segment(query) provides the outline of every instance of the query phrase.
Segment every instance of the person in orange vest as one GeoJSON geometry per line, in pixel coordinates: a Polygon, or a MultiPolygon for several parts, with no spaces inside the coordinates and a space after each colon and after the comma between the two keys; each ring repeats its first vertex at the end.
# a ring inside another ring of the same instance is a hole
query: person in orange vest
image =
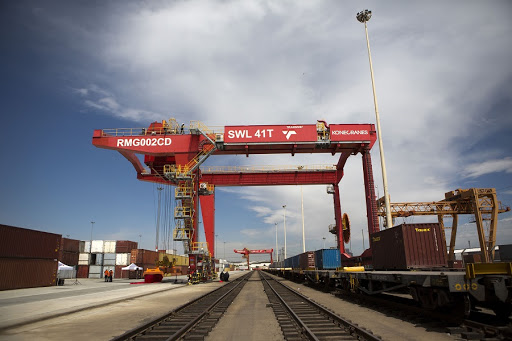
{"type": "Polygon", "coordinates": [[[107,282],[109,278],[109,272],[107,268],[104,272],[105,283],[106,282],[107,282]]]}
{"type": "Polygon", "coordinates": [[[109,281],[112,282],[113,276],[113,272],[112,268],[109,272],[109,281]]]}

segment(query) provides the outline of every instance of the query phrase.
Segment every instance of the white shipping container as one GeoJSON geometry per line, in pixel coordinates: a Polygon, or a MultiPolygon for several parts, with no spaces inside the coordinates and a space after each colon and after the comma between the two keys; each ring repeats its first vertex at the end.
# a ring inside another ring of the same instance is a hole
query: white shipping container
{"type": "Polygon", "coordinates": [[[79,251],[80,253],[84,253],[85,245],[85,241],[80,241],[79,244],[79,251]]]}
{"type": "Polygon", "coordinates": [[[114,266],[116,262],[116,254],[114,253],[107,253],[103,254],[103,265],[109,265],[114,266]]]}
{"type": "Polygon", "coordinates": [[[103,252],[106,253],[115,253],[116,251],[116,241],[104,241],[104,248],[103,252]]]}
{"type": "Polygon", "coordinates": [[[103,274],[103,267],[98,265],[91,265],[89,268],[89,275],[94,274],[103,274]]]}
{"type": "Polygon", "coordinates": [[[120,265],[125,266],[129,265],[129,262],[131,254],[129,253],[119,253],[117,254],[116,255],[116,265],[120,265]]]}
{"type": "Polygon", "coordinates": [[[103,256],[105,255],[101,254],[94,254],[92,257],[94,258],[95,256],[95,260],[94,264],[97,265],[103,265],[103,256]]]}
{"type": "Polygon", "coordinates": [[[92,247],[91,252],[94,253],[104,253],[104,241],[102,240],[93,240],[92,243],[92,247]]]}
{"type": "Polygon", "coordinates": [[[91,247],[90,249],[91,245],[91,242],[89,241],[85,241],[84,243],[84,247],[83,252],[86,253],[90,253],[91,247]]]}
{"type": "Polygon", "coordinates": [[[88,253],[81,253],[80,252],[79,257],[78,265],[89,265],[90,263],[90,254],[88,253]]]}
{"type": "Polygon", "coordinates": [[[94,278],[96,279],[103,278],[103,274],[99,273],[89,273],[89,278],[94,278]]]}

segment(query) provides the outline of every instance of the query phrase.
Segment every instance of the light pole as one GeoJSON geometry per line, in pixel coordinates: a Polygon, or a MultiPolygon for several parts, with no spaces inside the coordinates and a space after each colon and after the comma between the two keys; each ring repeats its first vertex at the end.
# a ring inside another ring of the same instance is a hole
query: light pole
{"type": "Polygon", "coordinates": [[[325,249],[325,242],[326,238],[325,237],[321,238],[323,239],[323,249],[325,249]]]}
{"type": "Polygon", "coordinates": [[[156,236],[155,249],[157,253],[158,251],[159,245],[159,234],[160,226],[160,222],[161,198],[161,192],[163,189],[163,187],[159,187],[157,188],[158,192],[158,200],[157,219],[156,232],[156,236]]]}
{"type": "Polygon", "coordinates": [[[304,224],[305,226],[304,219],[304,213],[303,196],[303,187],[301,184],[301,201],[302,219],[302,236],[303,252],[306,252],[305,243],[305,231],[304,224]]]}
{"type": "Polygon", "coordinates": [[[276,233],[276,259],[277,263],[279,261],[278,246],[278,230],[277,226],[278,224],[276,221],[275,225],[276,233]]]}
{"type": "Polygon", "coordinates": [[[364,23],[366,36],[367,45],[369,60],[373,93],[374,103],[375,109],[377,130],[381,163],[383,181],[384,193],[385,204],[386,210],[386,228],[391,228],[393,224],[392,221],[388,190],[387,178],[385,162],[382,139],[379,114],[378,109],[378,104],[376,95],[373,69],[370,48],[367,25],[367,21],[371,19],[372,12],[367,9],[358,13],[357,13],[356,17],[359,22],[364,23]]]}
{"type": "Polygon", "coordinates": [[[284,259],[288,258],[287,257],[286,248],[286,205],[283,205],[284,213],[284,259]]]}
{"type": "Polygon", "coordinates": [[[139,243],[138,248],[141,249],[141,239],[142,235],[140,233],[139,236],[139,243]]]}
{"type": "Polygon", "coordinates": [[[225,246],[226,242],[224,240],[223,244],[224,242],[224,261],[226,259],[225,250],[225,246]]]}
{"type": "Polygon", "coordinates": [[[90,236],[91,244],[91,251],[92,249],[92,241],[93,231],[93,227],[95,223],[94,221],[91,221],[91,238],[90,236]]]}
{"type": "Polygon", "coordinates": [[[218,235],[215,235],[215,245],[214,249],[215,257],[217,257],[217,251],[216,253],[217,249],[217,247],[216,249],[218,235]]]}
{"type": "Polygon", "coordinates": [[[365,249],[365,244],[364,233],[364,229],[362,229],[362,234],[363,248],[363,252],[365,249]]]}

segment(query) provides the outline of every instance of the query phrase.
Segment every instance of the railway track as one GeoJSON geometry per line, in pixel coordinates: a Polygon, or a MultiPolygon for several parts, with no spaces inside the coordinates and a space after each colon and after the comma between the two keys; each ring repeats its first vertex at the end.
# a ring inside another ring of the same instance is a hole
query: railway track
{"type": "Polygon", "coordinates": [[[118,341],[124,340],[137,341],[151,340],[153,341],[164,340],[203,340],[217,323],[232,302],[243,288],[252,272],[249,273],[234,280],[180,307],[143,325],[133,329],[111,340],[118,341]]]}
{"type": "Polygon", "coordinates": [[[309,299],[305,296],[291,289],[269,275],[262,272],[259,272],[263,281],[264,289],[271,304],[284,336],[286,340],[373,340],[381,340],[379,337],[374,335],[370,332],[344,319],[309,299]]]}
{"type": "Polygon", "coordinates": [[[470,315],[466,317],[459,313],[446,311],[434,311],[419,307],[412,299],[407,299],[400,296],[390,295],[379,295],[375,296],[346,294],[345,290],[336,290],[335,294],[338,298],[356,303],[367,307],[374,310],[380,311],[387,315],[395,316],[402,319],[410,321],[417,324],[424,324],[440,330],[444,330],[456,339],[501,340],[512,340],[512,325],[508,322],[497,319],[495,315],[487,313],[472,311],[470,315]]]}

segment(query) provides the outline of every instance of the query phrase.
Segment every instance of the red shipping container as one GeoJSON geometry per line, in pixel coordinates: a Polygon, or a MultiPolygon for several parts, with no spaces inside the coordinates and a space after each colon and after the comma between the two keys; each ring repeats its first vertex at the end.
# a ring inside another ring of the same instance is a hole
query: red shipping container
{"type": "Polygon", "coordinates": [[[61,250],[63,251],[79,253],[79,247],[80,241],[78,240],[70,239],[66,238],[62,238],[61,243],[61,250]]]}
{"type": "Polygon", "coordinates": [[[122,268],[126,266],[118,265],[116,266],[115,267],[115,274],[116,278],[129,278],[129,272],[131,271],[123,271],[122,268]]]}
{"type": "Polygon", "coordinates": [[[89,272],[89,266],[87,265],[78,265],[77,276],[77,278],[88,278],[89,272]]]}
{"type": "Polygon", "coordinates": [[[138,248],[138,243],[136,242],[126,240],[116,241],[116,253],[131,253],[131,251],[138,248]]]}
{"type": "Polygon", "coordinates": [[[142,266],[142,264],[149,264],[153,266],[153,267],[156,266],[156,262],[158,261],[159,257],[158,253],[154,251],[141,249],[136,249],[131,251],[130,263],[133,263],[139,266],[142,266]]]}
{"type": "Polygon", "coordinates": [[[306,252],[299,255],[299,266],[301,270],[315,269],[315,253],[312,251],[308,251],[310,252],[306,252]]]}
{"type": "Polygon", "coordinates": [[[59,254],[61,239],[61,235],[39,231],[9,226],[0,224],[0,258],[35,258],[56,260],[59,254]]]}
{"type": "Polygon", "coordinates": [[[429,223],[425,224],[404,224],[380,231],[371,235],[373,258],[373,266],[375,270],[386,270],[390,269],[403,270],[414,268],[424,268],[447,267],[447,258],[446,245],[441,233],[440,225],[437,223],[429,223]]]}
{"type": "Polygon", "coordinates": [[[36,287],[51,286],[56,285],[56,279],[58,266],[58,262],[55,260],[46,259],[0,258],[0,290],[5,290],[27,288],[36,287]]]}
{"type": "Polygon", "coordinates": [[[79,255],[79,253],[73,252],[71,252],[61,251],[60,255],[58,260],[60,261],[66,265],[73,266],[78,265],[79,255]]]}

